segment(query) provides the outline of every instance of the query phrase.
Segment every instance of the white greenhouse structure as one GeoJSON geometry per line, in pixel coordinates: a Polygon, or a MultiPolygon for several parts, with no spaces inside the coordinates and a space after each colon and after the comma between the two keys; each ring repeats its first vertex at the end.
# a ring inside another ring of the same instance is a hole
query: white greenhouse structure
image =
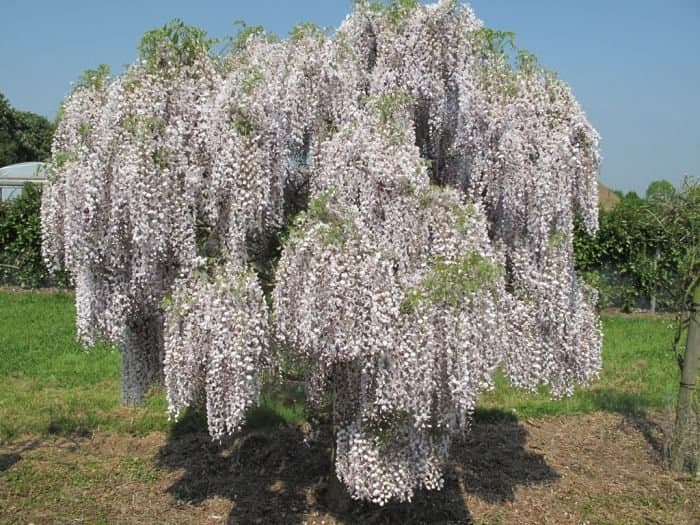
{"type": "Polygon", "coordinates": [[[28,182],[43,184],[46,180],[45,163],[41,162],[25,162],[7,166],[0,168],[0,201],[7,201],[16,198],[21,194],[24,184],[28,182]]]}

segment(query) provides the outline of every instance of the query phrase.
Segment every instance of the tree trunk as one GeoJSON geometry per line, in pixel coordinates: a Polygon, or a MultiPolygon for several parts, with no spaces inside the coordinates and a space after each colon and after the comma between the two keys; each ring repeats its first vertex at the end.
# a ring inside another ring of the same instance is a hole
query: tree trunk
{"type": "Polygon", "coordinates": [[[695,470],[695,476],[700,479],[700,396],[696,395],[694,397],[694,411],[696,427],[696,447],[695,470]]]}
{"type": "MultiPolygon", "coordinates": [[[[656,313],[657,299],[657,295],[656,286],[652,285],[652,293],[650,299],[650,310],[652,314],[656,313]]],[[[654,272],[655,276],[657,271],[658,265],[658,261],[660,258],[660,250],[657,246],[655,253],[653,266],[654,272]]]]}
{"type": "Polygon", "coordinates": [[[336,472],[337,442],[336,440],[338,419],[337,414],[337,380],[334,378],[332,382],[332,414],[331,437],[332,441],[331,456],[331,469],[325,491],[325,502],[328,508],[333,512],[341,515],[347,512],[352,504],[352,500],[348,492],[347,488],[339,479],[336,472]]]}
{"type": "MultiPolygon", "coordinates": [[[[700,363],[700,280],[696,279],[692,293],[692,303],[690,314],[685,354],[683,364],[673,437],[671,448],[671,468],[676,471],[681,471],[684,467],[684,446],[690,432],[697,433],[697,427],[700,423],[698,420],[691,430],[690,424],[691,412],[695,412],[696,420],[700,407],[695,393],[698,370],[700,363]]],[[[700,463],[696,460],[696,472],[700,463]]],[[[700,453],[697,459],[700,460],[700,453]]]]}

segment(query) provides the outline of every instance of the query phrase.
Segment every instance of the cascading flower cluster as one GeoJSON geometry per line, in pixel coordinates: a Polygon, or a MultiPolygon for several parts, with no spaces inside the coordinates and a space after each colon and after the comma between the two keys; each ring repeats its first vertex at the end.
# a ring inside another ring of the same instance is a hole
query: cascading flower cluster
{"type": "Polygon", "coordinates": [[[383,504],[390,499],[410,500],[416,486],[441,487],[440,467],[446,453],[449,433],[465,429],[479,392],[491,385],[491,377],[502,356],[498,318],[506,297],[502,262],[490,245],[485,218],[478,206],[466,203],[457,190],[431,186],[410,127],[406,127],[409,99],[396,94],[366,101],[366,110],[322,145],[310,174],[311,200],[307,211],[297,221],[278,266],[273,301],[276,334],[281,341],[297,349],[309,365],[312,398],[319,398],[328,382],[333,385],[337,435],[336,471],[355,497],[383,504]]]}
{"type": "Polygon", "coordinates": [[[237,431],[242,423],[246,409],[258,400],[260,389],[260,372],[269,357],[269,345],[267,325],[267,306],[255,273],[226,265],[214,275],[208,277],[200,271],[175,283],[175,290],[166,311],[164,342],[165,352],[164,370],[169,408],[176,416],[184,408],[200,404],[205,406],[210,434],[217,439],[237,431]]]}
{"type": "Polygon", "coordinates": [[[451,435],[466,430],[480,393],[489,387],[499,365],[515,385],[532,389],[544,383],[560,396],[594,377],[599,369],[601,338],[592,292],[573,272],[572,223],[577,213],[590,230],[597,228],[598,138],[567,86],[523,54],[518,65],[502,52],[499,32],[487,31],[469,8],[448,0],[426,6],[403,0],[380,4],[360,3],[331,37],[311,25],[298,26],[286,42],[256,30],[243,33],[226,57],[212,57],[202,31],[176,23],[145,35],[139,62],[114,79],[92,74],[67,97],[54,141],[51,177],[41,209],[45,257],[53,266],[67,266],[75,281],[79,334],[87,344],[99,337],[122,345],[124,401],[139,401],[153,382],[164,376],[171,413],[196,403],[207,407],[210,434],[218,439],[237,430],[260,394],[262,369],[274,361],[269,349],[281,345],[306,366],[309,400],[320,402],[331,389],[336,433],[336,472],[354,497],[382,504],[392,499],[410,500],[417,488],[439,489],[451,435]],[[266,273],[276,263],[274,281],[266,273]]]}
{"type": "Polygon", "coordinates": [[[163,65],[144,62],[135,65],[111,83],[103,76],[92,76],[92,82],[78,87],[64,102],[62,118],[53,145],[53,182],[48,186],[42,207],[45,255],[51,260],[63,261],[75,280],[78,332],[83,341],[89,344],[97,338],[115,341],[123,347],[123,398],[127,403],[141,400],[147,389],[162,373],[162,315],[159,304],[181,269],[191,268],[197,255],[196,229],[197,211],[193,204],[199,200],[202,159],[206,159],[201,125],[216,74],[204,48],[198,54],[176,64],[176,57],[163,53],[163,65]]]}
{"type": "Polygon", "coordinates": [[[479,79],[491,89],[462,90],[465,101],[460,107],[458,131],[454,149],[463,152],[470,165],[454,183],[465,188],[468,195],[481,201],[489,213],[490,233],[495,246],[507,257],[512,300],[508,348],[504,368],[513,384],[534,390],[539,383],[549,384],[555,396],[570,393],[575,382],[586,382],[600,367],[601,335],[594,310],[595,292],[575,275],[573,257],[573,220],[576,212],[590,229],[597,228],[597,194],[598,138],[566,86],[551,74],[534,69],[528,56],[518,75],[504,65],[501,57],[489,61],[491,68],[478,67],[491,73],[491,77],[479,79]]]}

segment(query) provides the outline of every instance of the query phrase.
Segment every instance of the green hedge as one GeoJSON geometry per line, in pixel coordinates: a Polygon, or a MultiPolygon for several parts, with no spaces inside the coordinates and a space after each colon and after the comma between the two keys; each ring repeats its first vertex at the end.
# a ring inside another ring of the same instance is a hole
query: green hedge
{"type": "Polygon", "coordinates": [[[687,286],[700,269],[700,187],[696,179],[687,179],[680,188],[667,190],[656,194],[651,191],[656,183],[652,183],[645,199],[631,193],[627,195],[611,210],[600,209],[600,231],[594,236],[587,235],[579,223],[575,229],[574,247],[578,272],[600,292],[599,307],[616,306],[628,310],[635,308],[649,308],[654,298],[657,310],[682,310],[687,286]]]}
{"type": "Polygon", "coordinates": [[[21,194],[16,200],[0,203],[0,284],[30,288],[36,287],[55,286],[68,287],[68,278],[64,273],[54,276],[50,275],[43,261],[41,254],[41,227],[40,222],[41,186],[27,182],[21,194]]]}

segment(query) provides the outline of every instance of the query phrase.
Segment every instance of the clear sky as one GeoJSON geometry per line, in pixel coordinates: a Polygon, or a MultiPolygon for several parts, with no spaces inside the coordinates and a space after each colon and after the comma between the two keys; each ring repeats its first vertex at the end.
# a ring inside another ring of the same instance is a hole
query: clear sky
{"type": "MultiPolygon", "coordinates": [[[[677,185],[685,174],[700,176],[700,0],[471,0],[472,7],[487,26],[515,32],[517,45],[536,54],[543,65],[558,72],[569,84],[602,137],[603,162],[600,179],[614,189],[643,193],[650,181],[664,178],[677,185]]],[[[104,62],[120,73],[124,65],[134,61],[138,42],[145,30],[161,26],[176,17],[206,30],[211,37],[229,36],[235,32],[233,21],[242,20],[283,36],[298,22],[312,21],[322,26],[337,27],[351,8],[350,0],[27,0],[0,0],[0,89],[14,107],[54,118],[60,102],[71,88],[71,83],[85,70],[104,62]]]]}

